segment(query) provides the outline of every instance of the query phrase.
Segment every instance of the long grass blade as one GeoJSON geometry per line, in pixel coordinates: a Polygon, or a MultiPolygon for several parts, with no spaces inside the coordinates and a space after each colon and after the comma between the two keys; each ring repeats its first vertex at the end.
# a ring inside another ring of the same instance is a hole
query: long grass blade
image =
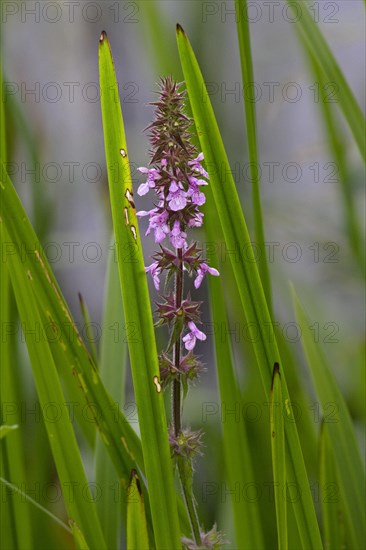
{"type": "Polygon", "coordinates": [[[365,496],[365,472],[348,409],[334,377],[319,346],[314,340],[311,329],[312,323],[305,311],[294,289],[292,289],[293,301],[297,320],[301,328],[303,348],[321,406],[323,407],[330,403],[334,404],[338,411],[337,418],[327,424],[328,434],[333,449],[339,480],[341,492],[343,495],[345,512],[347,516],[353,543],[358,548],[362,548],[366,539],[364,506],[365,496]]]}
{"type": "Polygon", "coordinates": [[[106,34],[102,33],[100,40],[99,59],[102,115],[113,222],[116,240],[120,250],[131,250],[134,261],[124,261],[122,253],[118,255],[119,271],[126,322],[134,329],[135,339],[129,342],[129,353],[140,427],[142,444],[156,547],[161,548],[181,548],[180,533],[167,428],[163,397],[159,380],[159,369],[151,309],[136,213],[133,201],[133,191],[129,166],[128,153],[120,103],[118,97],[118,89],[110,47],[106,34]]]}
{"type": "MultiPolygon", "coordinates": [[[[199,66],[189,42],[182,29],[178,24],[177,31],[178,45],[181,61],[197,131],[210,176],[211,185],[227,248],[231,250],[236,246],[244,247],[248,251],[252,250],[249,235],[233,179],[230,175],[230,167],[210,101],[199,66]],[[225,186],[219,177],[222,172],[226,174],[225,186]]],[[[264,331],[273,325],[253,254],[246,262],[242,256],[236,261],[230,257],[236,281],[249,329],[261,376],[265,394],[269,403],[269,392],[274,362],[281,363],[275,337],[269,339],[264,331]],[[262,334],[258,340],[258,330],[262,334]]],[[[322,548],[322,544],[306,471],[296,427],[290,405],[288,409],[288,420],[285,424],[287,456],[287,479],[296,482],[301,491],[302,498],[293,504],[299,530],[304,548],[322,548]]],[[[283,399],[291,403],[283,371],[282,381],[283,399]]]]}

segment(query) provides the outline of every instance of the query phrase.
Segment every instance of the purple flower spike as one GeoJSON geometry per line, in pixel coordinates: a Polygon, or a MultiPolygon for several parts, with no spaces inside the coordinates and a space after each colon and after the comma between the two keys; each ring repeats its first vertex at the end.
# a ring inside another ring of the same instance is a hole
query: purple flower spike
{"type": "Polygon", "coordinates": [[[206,263],[202,262],[197,270],[197,276],[194,282],[194,285],[197,290],[200,286],[204,277],[207,272],[214,276],[219,276],[219,273],[217,269],[209,267],[206,263]]]}
{"type": "MultiPolygon", "coordinates": [[[[192,488],[193,457],[199,453],[200,432],[192,432],[181,426],[182,405],[191,383],[196,380],[200,371],[205,370],[203,365],[193,351],[197,341],[206,341],[206,334],[197,328],[201,321],[200,301],[194,301],[186,284],[194,276],[194,288],[199,288],[206,273],[216,276],[220,273],[208,265],[202,257],[202,251],[197,242],[187,242],[190,228],[202,227],[204,215],[199,208],[207,201],[203,190],[208,184],[208,174],[201,164],[204,159],[203,153],[199,153],[193,143],[191,129],[193,122],[185,113],[186,90],[182,90],[183,83],[177,84],[171,76],[161,80],[159,99],[152,104],[155,108],[155,118],[149,126],[150,151],[149,168],[139,168],[140,172],[146,175],[147,181],[138,187],[138,195],[146,195],[150,189],[154,190],[155,199],[152,210],[137,212],[139,217],[148,217],[148,228],[146,234],[154,233],[155,242],[160,244],[153,257],[153,263],[144,270],[151,274],[156,291],[163,285],[163,291],[159,293],[163,301],[156,302],[157,327],[167,326],[169,333],[168,348],[159,354],[160,381],[162,389],[172,384],[172,425],[169,431],[169,440],[173,461],[182,461],[186,464],[183,485],[192,488]],[[165,276],[160,286],[160,275],[165,276]],[[171,244],[162,244],[165,239],[171,244]]],[[[193,494],[191,500],[192,510],[188,505],[195,540],[199,540],[202,544],[186,539],[181,539],[189,549],[221,547],[225,542],[215,527],[207,533],[200,532],[195,511],[193,494]]],[[[159,386],[154,376],[154,381],[159,391],[159,386]]]]}
{"type": "Polygon", "coordinates": [[[199,330],[193,321],[190,321],[188,324],[190,331],[187,335],[183,337],[183,341],[185,345],[185,348],[190,351],[194,349],[196,342],[197,339],[202,341],[206,340],[206,336],[203,332],[199,330]]]}

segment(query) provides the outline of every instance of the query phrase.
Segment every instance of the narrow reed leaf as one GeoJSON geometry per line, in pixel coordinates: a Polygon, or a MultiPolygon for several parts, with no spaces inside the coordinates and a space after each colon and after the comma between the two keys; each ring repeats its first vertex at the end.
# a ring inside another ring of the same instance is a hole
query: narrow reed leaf
{"type": "Polygon", "coordinates": [[[305,2],[298,0],[287,0],[289,5],[296,15],[297,20],[295,24],[299,31],[302,42],[321,70],[326,80],[334,84],[337,88],[337,96],[340,107],[348,123],[360,152],[362,157],[366,162],[365,135],[365,118],[361,109],[356,100],[352,91],[322,33],[318,26],[313,19],[305,2]]]}
{"type": "MultiPolygon", "coordinates": [[[[246,129],[250,172],[252,185],[253,207],[254,226],[255,242],[260,251],[260,255],[258,263],[258,267],[267,301],[268,308],[272,317],[272,307],[270,277],[265,246],[265,238],[260,193],[259,159],[257,143],[256,114],[256,103],[245,93],[243,96],[245,109],[246,129]]],[[[255,81],[254,76],[249,23],[248,17],[243,16],[243,9],[246,14],[247,6],[247,0],[235,0],[236,17],[243,85],[244,89],[255,81]]]]}
{"type": "Polygon", "coordinates": [[[337,417],[329,421],[327,427],[328,434],[333,450],[340,487],[344,502],[344,507],[347,518],[354,547],[360,548],[364,546],[366,532],[365,525],[364,503],[365,499],[365,472],[350,415],[346,404],[332,372],[328,366],[324,355],[320,347],[314,340],[313,332],[311,330],[312,322],[305,311],[294,289],[292,289],[293,302],[297,320],[301,328],[303,348],[320,404],[323,408],[331,402],[337,409],[337,417]]]}
{"type": "MultiPolygon", "coordinates": [[[[274,362],[281,363],[275,335],[268,339],[268,327],[273,327],[271,318],[252,249],[249,234],[233,179],[230,175],[230,167],[211,104],[200,69],[190,44],[182,28],[178,24],[177,29],[178,47],[197,132],[207,165],[214,198],[228,251],[245,246],[246,251],[252,251],[253,255],[245,260],[241,254],[238,262],[230,255],[232,266],[250,333],[253,342],[253,346],[262,380],[264,391],[268,401],[274,362]],[[225,186],[219,177],[221,173],[225,173],[225,186]]],[[[304,548],[322,548],[322,544],[297,430],[294,420],[284,374],[282,378],[282,389],[284,401],[288,403],[288,418],[285,424],[287,459],[287,478],[295,481],[301,490],[302,498],[293,504],[297,523],[302,542],[304,548]]]]}
{"type": "Polygon", "coordinates": [[[270,426],[274,488],[276,511],[278,542],[278,550],[287,550],[288,546],[287,533],[287,503],[284,489],[286,486],[286,467],[285,442],[282,391],[281,386],[281,377],[279,369],[279,364],[275,363],[274,367],[270,397],[270,426]]]}
{"type": "Polygon", "coordinates": [[[180,533],[167,428],[163,397],[160,384],[156,383],[160,378],[152,316],[141,243],[134,202],[127,147],[120,103],[118,97],[118,89],[109,42],[105,32],[100,35],[99,60],[102,115],[106,156],[113,222],[118,252],[119,271],[126,323],[134,329],[134,337],[129,338],[128,345],[141,434],[142,445],[156,546],[160,548],[181,548],[180,533]],[[126,262],[121,251],[131,251],[132,261],[126,262]]]}
{"type": "Polygon", "coordinates": [[[144,504],[144,498],[141,489],[139,479],[135,470],[132,470],[130,483],[128,491],[127,508],[127,546],[128,550],[150,550],[144,504]]]}
{"type": "Polygon", "coordinates": [[[15,485],[0,477],[0,482],[10,489],[12,492],[20,494],[23,499],[42,511],[46,515],[49,517],[60,526],[69,533],[72,534],[72,530],[61,520],[47,509],[41,505],[29,495],[25,492],[21,490],[15,485]]]}

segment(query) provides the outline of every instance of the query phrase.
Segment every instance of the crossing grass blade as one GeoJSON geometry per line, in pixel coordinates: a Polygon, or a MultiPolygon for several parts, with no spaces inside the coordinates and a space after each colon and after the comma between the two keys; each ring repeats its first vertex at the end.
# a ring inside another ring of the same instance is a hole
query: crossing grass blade
{"type": "Polygon", "coordinates": [[[294,289],[292,288],[293,302],[297,320],[301,328],[303,348],[316,390],[319,401],[322,407],[329,403],[333,403],[337,406],[338,414],[337,422],[330,422],[327,426],[329,438],[333,449],[341,492],[343,496],[345,513],[348,520],[353,547],[362,548],[364,544],[366,532],[365,527],[364,503],[365,499],[365,472],[349,412],[346,404],[335,379],[327,364],[321,348],[314,340],[311,328],[312,322],[306,313],[294,289]]]}
{"type": "MultiPolygon", "coordinates": [[[[94,503],[91,496],[75,435],[68,414],[57,415],[57,421],[44,421],[64,497],[64,501],[70,518],[79,526],[88,542],[90,548],[104,549],[106,546],[94,503]],[[75,491],[69,492],[69,487],[75,487],[75,491]]],[[[43,411],[51,402],[57,411],[63,411],[65,400],[53,358],[47,340],[37,341],[33,334],[29,333],[25,336],[40,404],[43,411]]],[[[11,279],[20,317],[25,326],[30,327],[42,326],[42,322],[32,288],[32,283],[25,273],[19,256],[13,256],[9,261],[9,268],[12,274],[11,279]]],[[[6,231],[4,226],[1,231],[6,231]]]]}
{"type": "Polygon", "coordinates": [[[323,537],[325,549],[340,550],[348,547],[346,540],[344,511],[342,499],[338,490],[338,481],[332,446],[329,436],[327,423],[323,421],[321,427],[320,439],[319,468],[319,479],[320,487],[323,537]]]}
{"type": "Polygon", "coordinates": [[[141,491],[139,479],[135,470],[131,471],[131,479],[128,493],[127,516],[127,546],[128,550],[150,550],[144,504],[144,498],[141,491]]]}
{"type": "MultiPolygon", "coordinates": [[[[199,66],[187,37],[182,28],[177,25],[177,38],[180,57],[196,128],[210,177],[210,183],[227,248],[231,250],[243,245],[247,251],[252,251],[249,235],[233,179],[230,175],[230,167],[210,101],[199,66]],[[226,174],[224,186],[220,178],[221,172],[226,174]]],[[[247,261],[241,256],[238,261],[230,257],[242,304],[242,308],[248,325],[266,397],[268,402],[274,362],[281,363],[275,336],[269,339],[265,332],[266,328],[273,326],[253,253],[247,261]],[[262,336],[258,339],[258,330],[262,336]]],[[[296,483],[301,490],[302,499],[293,503],[297,523],[302,542],[304,548],[322,548],[322,544],[297,430],[290,404],[288,410],[288,419],[285,423],[287,478],[296,483]]],[[[290,403],[285,377],[285,368],[283,368],[282,384],[283,398],[290,403]]]]}
{"type": "MultiPolygon", "coordinates": [[[[30,503],[35,507],[39,509],[46,515],[51,518],[54,522],[61,526],[67,532],[72,534],[72,530],[61,520],[53,514],[46,508],[41,505],[35,500],[31,497],[25,492],[21,490],[15,485],[0,477],[0,483],[1,483],[8,488],[14,493],[21,495],[22,499],[30,503]]],[[[6,548],[5,546],[1,548],[6,548]]]]}
{"type": "MultiPolygon", "coordinates": [[[[256,244],[261,252],[258,263],[258,266],[269,310],[272,317],[272,310],[271,289],[269,269],[265,249],[265,240],[260,193],[259,158],[257,144],[256,113],[255,102],[251,100],[248,94],[243,94],[245,110],[246,128],[249,162],[252,186],[254,229],[256,244]]],[[[236,17],[243,85],[244,87],[255,82],[254,77],[250,35],[249,20],[244,14],[247,10],[247,0],[235,0],[236,17]]]]}
{"type": "Polygon", "coordinates": [[[314,21],[305,2],[297,0],[287,0],[289,5],[296,15],[296,22],[294,23],[298,29],[303,44],[318,65],[326,80],[336,85],[338,90],[337,97],[339,101],[339,105],[348,123],[360,152],[362,157],[366,162],[365,135],[365,118],[362,111],[355,98],[353,93],[323,35],[318,26],[314,21]]]}
{"type": "Polygon", "coordinates": [[[181,548],[176,498],[163,397],[159,380],[159,369],[152,316],[137,218],[133,200],[133,191],[129,166],[128,153],[120,103],[118,97],[118,89],[109,42],[105,32],[100,36],[99,61],[102,117],[113,223],[118,252],[119,272],[126,323],[134,329],[134,338],[129,338],[128,344],[134,388],[141,433],[141,438],[149,495],[156,548],[181,548]],[[132,252],[132,261],[126,260],[121,252],[126,250],[132,252]]]}
{"type": "Polygon", "coordinates": [[[286,486],[286,468],[285,445],[283,406],[280,372],[278,362],[274,366],[271,390],[270,409],[270,426],[272,453],[272,459],[274,486],[277,525],[278,545],[278,550],[287,550],[288,546],[287,527],[287,503],[284,497],[284,489],[286,486]]]}

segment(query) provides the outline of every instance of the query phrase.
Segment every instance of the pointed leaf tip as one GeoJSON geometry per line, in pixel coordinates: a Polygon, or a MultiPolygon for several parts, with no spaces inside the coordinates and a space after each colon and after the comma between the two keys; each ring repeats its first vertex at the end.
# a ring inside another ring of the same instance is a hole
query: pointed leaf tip
{"type": "Polygon", "coordinates": [[[183,29],[179,23],[176,24],[176,29],[177,33],[181,32],[182,34],[186,34],[185,33],[183,29]]]}

